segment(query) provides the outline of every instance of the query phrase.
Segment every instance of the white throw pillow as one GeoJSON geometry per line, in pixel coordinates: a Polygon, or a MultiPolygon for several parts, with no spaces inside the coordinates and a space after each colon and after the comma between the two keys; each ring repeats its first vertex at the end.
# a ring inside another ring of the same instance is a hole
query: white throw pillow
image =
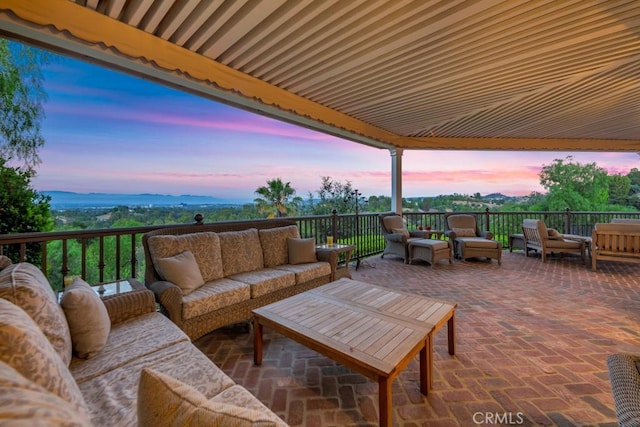
{"type": "Polygon", "coordinates": [[[88,359],[94,356],[102,350],[106,344],[110,332],[111,322],[105,305],[90,285],[80,278],[76,278],[71,285],[64,292],[60,303],[63,309],[70,331],[73,351],[79,358],[88,359]]]}
{"type": "Polygon", "coordinates": [[[204,284],[204,280],[202,276],[198,265],[192,252],[188,250],[171,257],[156,259],[156,267],[161,277],[165,280],[173,283],[180,287],[184,295],[189,294],[204,284]]]}

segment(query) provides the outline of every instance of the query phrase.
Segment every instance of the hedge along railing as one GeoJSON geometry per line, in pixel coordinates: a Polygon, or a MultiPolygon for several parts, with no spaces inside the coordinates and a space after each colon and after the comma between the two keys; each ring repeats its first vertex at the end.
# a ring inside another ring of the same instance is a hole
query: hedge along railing
{"type": "MultiPolygon", "coordinates": [[[[79,275],[92,284],[117,281],[132,277],[143,277],[145,259],[141,241],[142,234],[155,229],[176,226],[172,225],[85,230],[0,235],[0,254],[10,255],[14,261],[29,261],[39,265],[55,289],[61,289],[66,275],[79,275]]],[[[364,258],[383,252],[385,245],[377,213],[334,215],[297,217],[288,218],[297,223],[302,237],[314,237],[317,243],[325,243],[327,235],[333,235],[336,242],[356,245],[356,250],[351,259],[357,262],[364,258]]],[[[567,234],[590,235],[595,223],[608,222],[615,217],[640,219],[640,212],[572,212],[568,210],[563,212],[493,212],[486,210],[482,212],[467,212],[477,215],[481,228],[490,230],[507,248],[509,234],[521,233],[521,224],[525,218],[543,219],[548,226],[567,234]]],[[[428,225],[437,230],[445,230],[444,217],[452,212],[404,213],[408,230],[428,225]]],[[[197,220],[203,221],[200,215],[197,220]]]]}

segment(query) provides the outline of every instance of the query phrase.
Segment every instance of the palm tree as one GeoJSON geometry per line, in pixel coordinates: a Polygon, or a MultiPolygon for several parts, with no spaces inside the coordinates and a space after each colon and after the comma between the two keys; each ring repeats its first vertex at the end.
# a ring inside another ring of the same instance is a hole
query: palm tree
{"type": "Polygon", "coordinates": [[[269,217],[282,217],[287,216],[289,207],[295,209],[296,204],[303,200],[299,197],[295,197],[296,191],[290,186],[290,182],[283,183],[280,177],[275,179],[268,180],[266,186],[260,187],[254,192],[260,196],[254,200],[261,212],[269,212],[269,217]]]}

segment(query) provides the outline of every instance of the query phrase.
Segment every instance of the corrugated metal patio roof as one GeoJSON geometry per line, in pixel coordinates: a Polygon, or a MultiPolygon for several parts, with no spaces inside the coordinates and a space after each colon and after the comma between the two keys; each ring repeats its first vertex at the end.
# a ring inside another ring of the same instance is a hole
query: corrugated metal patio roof
{"type": "Polygon", "coordinates": [[[640,151],[640,5],[637,1],[539,0],[475,1],[433,0],[59,0],[0,0],[0,34],[155,79],[217,100],[378,147],[412,149],[472,149],[640,151]]]}

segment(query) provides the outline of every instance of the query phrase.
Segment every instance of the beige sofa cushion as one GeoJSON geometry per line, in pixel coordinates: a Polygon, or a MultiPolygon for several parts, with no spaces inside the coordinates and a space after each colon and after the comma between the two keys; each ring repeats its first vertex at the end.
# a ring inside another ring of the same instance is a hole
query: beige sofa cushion
{"type": "Polygon", "coordinates": [[[498,248],[498,242],[494,240],[491,240],[479,237],[463,237],[461,238],[456,238],[457,241],[464,243],[465,246],[471,248],[498,248]]]}
{"type": "Polygon", "coordinates": [[[160,277],[175,284],[180,288],[185,296],[201,286],[205,283],[194,255],[189,249],[174,256],[163,258],[158,258],[153,260],[160,277]]]}
{"type": "Polygon", "coordinates": [[[308,238],[304,239],[294,238],[287,238],[289,264],[293,265],[317,262],[315,242],[315,238],[308,238]]]}
{"type": "Polygon", "coordinates": [[[26,378],[58,396],[66,401],[75,409],[87,413],[88,411],[79,389],[65,364],[40,329],[27,313],[7,300],[0,299],[0,360],[13,368],[26,378]]]}
{"type": "Polygon", "coordinates": [[[87,412],[76,410],[56,394],[50,392],[43,387],[27,379],[7,364],[0,362],[0,424],[10,426],[52,426],[89,427],[93,425],[87,412]]]}
{"type": "Polygon", "coordinates": [[[79,358],[87,359],[92,357],[103,349],[107,341],[111,327],[109,315],[103,302],[93,289],[82,279],[76,278],[70,287],[65,290],[60,303],[68,322],[74,351],[79,358]]]}
{"type": "Polygon", "coordinates": [[[7,300],[18,306],[32,318],[47,338],[60,357],[67,367],[71,359],[72,345],[69,328],[64,314],[48,281],[40,270],[30,263],[19,263],[8,266],[0,271],[0,298],[7,300]]]}
{"type": "Polygon", "coordinates": [[[289,226],[266,229],[261,229],[258,231],[264,259],[264,267],[269,268],[290,263],[289,262],[287,240],[289,238],[300,238],[298,227],[294,225],[289,226]]]}
{"type": "Polygon", "coordinates": [[[148,249],[157,272],[158,270],[156,260],[160,258],[165,258],[174,256],[188,250],[194,255],[204,281],[206,282],[218,279],[223,277],[223,271],[219,237],[217,233],[209,232],[198,232],[180,235],[161,235],[151,236],[148,241],[148,249]]]}
{"type": "Polygon", "coordinates": [[[263,254],[257,229],[253,228],[245,230],[219,233],[220,242],[224,275],[226,277],[241,273],[262,269],[264,266],[263,254]]]}
{"type": "Polygon", "coordinates": [[[108,372],[126,365],[132,360],[143,358],[147,355],[180,342],[190,342],[187,335],[165,316],[159,313],[148,313],[123,322],[113,325],[107,341],[103,350],[92,358],[87,360],[77,358],[73,358],[69,368],[77,384],[82,384],[108,372]]]}
{"type": "Polygon", "coordinates": [[[251,299],[251,291],[249,283],[239,282],[228,278],[224,278],[207,283],[188,295],[183,296],[182,305],[182,317],[186,320],[191,319],[204,314],[251,299]]]}
{"type": "MultiPolygon", "coordinates": [[[[234,386],[234,382],[206,356],[189,341],[174,344],[157,350],[142,356],[126,360],[121,366],[92,379],[79,384],[80,389],[86,401],[90,403],[90,413],[93,423],[97,426],[137,426],[137,398],[141,372],[145,368],[150,368],[176,379],[195,388],[208,399],[212,398],[228,388],[234,386]]],[[[85,363],[92,363],[95,359],[89,359],[85,363]]],[[[151,404],[145,400],[144,404],[151,404]]]]}
{"type": "Polygon", "coordinates": [[[251,298],[256,298],[281,289],[295,285],[295,274],[290,272],[277,269],[270,269],[264,268],[259,270],[237,274],[229,277],[230,279],[249,284],[251,292],[251,298]]]}
{"type": "Polygon", "coordinates": [[[459,237],[476,237],[476,230],[473,228],[452,228],[452,231],[456,233],[456,238],[459,237]]]}
{"type": "Polygon", "coordinates": [[[143,427],[169,427],[186,425],[209,426],[225,425],[234,426],[276,426],[270,411],[261,411],[215,400],[209,400],[194,388],[171,377],[151,369],[144,369],[141,374],[140,382],[138,390],[138,426],[143,427]]]}
{"type": "Polygon", "coordinates": [[[314,263],[310,263],[294,265],[286,265],[275,267],[275,269],[283,270],[291,272],[295,274],[296,284],[300,284],[331,275],[331,265],[327,262],[316,262],[314,263]]]}

